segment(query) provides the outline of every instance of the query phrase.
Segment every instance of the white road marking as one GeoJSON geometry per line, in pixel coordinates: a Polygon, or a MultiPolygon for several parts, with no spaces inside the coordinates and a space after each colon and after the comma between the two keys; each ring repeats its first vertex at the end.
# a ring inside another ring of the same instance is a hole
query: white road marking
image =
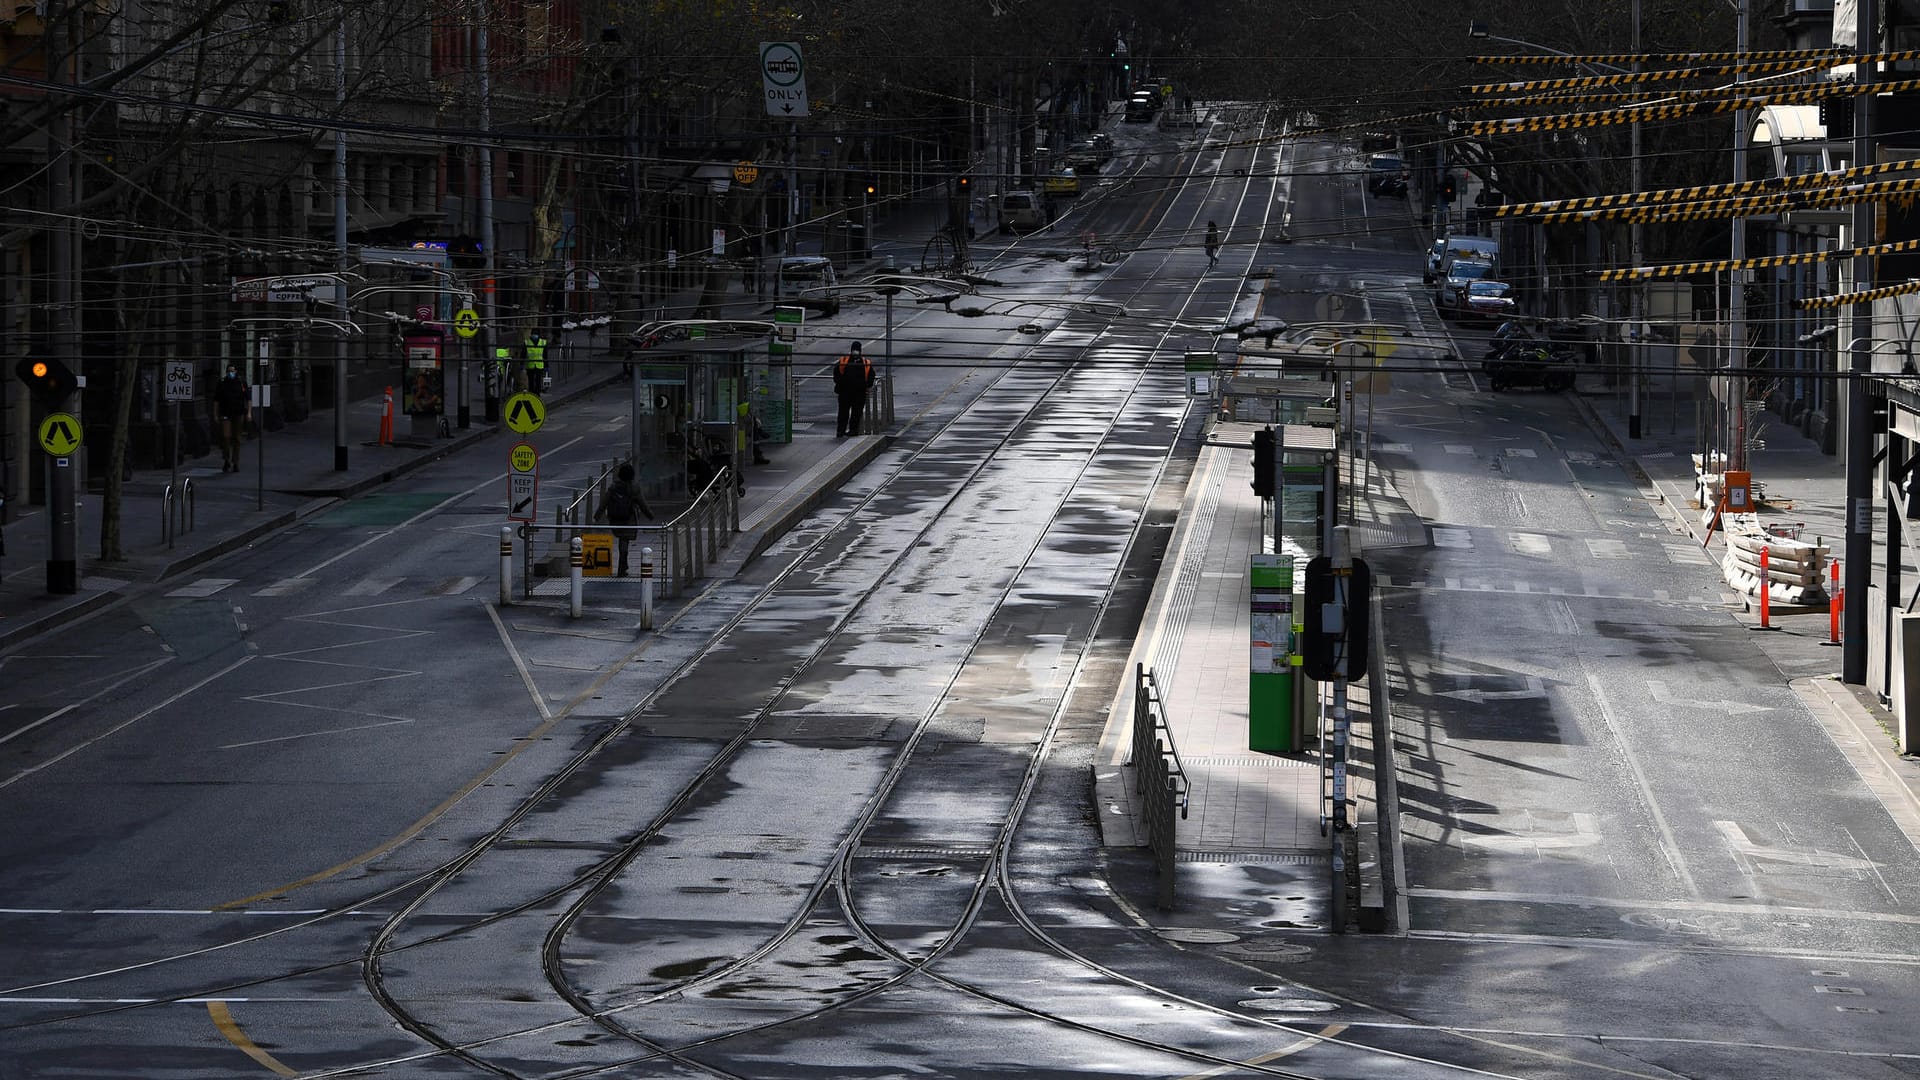
{"type": "Polygon", "coordinates": [[[1509,535],[1509,545],[1516,554],[1535,556],[1544,556],[1551,555],[1552,549],[1550,539],[1544,535],[1528,533],[1514,533],[1509,535]]]}
{"type": "Polygon", "coordinates": [[[283,578],[252,593],[253,596],[280,596],[289,595],[313,584],[315,579],[309,578],[283,578]]]}
{"type": "Polygon", "coordinates": [[[1433,546],[1440,548],[1469,549],[1473,547],[1472,535],[1469,530],[1462,528],[1432,527],[1431,530],[1433,546]]]}
{"type": "Polygon", "coordinates": [[[1517,447],[1507,447],[1504,451],[1507,457],[1528,458],[1536,458],[1537,454],[1535,450],[1531,448],[1517,447]]]}
{"type": "Polygon", "coordinates": [[[1588,539],[1586,542],[1594,559],[1627,559],[1631,557],[1627,549],[1624,541],[1616,539],[1588,539]]]}
{"type": "Polygon", "coordinates": [[[1661,837],[1661,852],[1689,896],[1697,900],[1700,896],[1699,888],[1686,865],[1684,856],[1676,837],[1660,806],[1634,750],[1634,743],[1623,730],[1607,698],[1604,685],[1594,673],[1588,671],[1586,679],[1600,716],[1613,739],[1619,759],[1624,763],[1636,786],[1642,803],[1661,837]]]}
{"type": "Polygon", "coordinates": [[[370,578],[364,579],[345,590],[342,595],[349,596],[371,596],[381,594],[399,583],[403,578],[370,578]]]}
{"type": "Polygon", "coordinates": [[[239,579],[219,578],[201,578],[166,593],[166,597],[187,598],[202,598],[211,596],[237,583],[239,579]]]}
{"type": "Polygon", "coordinates": [[[1471,455],[1475,453],[1475,449],[1472,445],[1458,444],[1444,444],[1444,451],[1449,454],[1466,455],[1471,455]]]}
{"type": "Polygon", "coordinates": [[[431,592],[437,595],[456,595],[464,593],[472,588],[484,579],[479,576],[461,576],[450,578],[433,588],[431,592]]]}

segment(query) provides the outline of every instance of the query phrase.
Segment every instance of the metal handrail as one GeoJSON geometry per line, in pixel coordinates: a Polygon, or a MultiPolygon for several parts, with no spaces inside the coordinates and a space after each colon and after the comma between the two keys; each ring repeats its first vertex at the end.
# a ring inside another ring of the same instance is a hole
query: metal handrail
{"type": "Polygon", "coordinates": [[[1156,871],[1158,907],[1170,910],[1174,902],[1174,873],[1177,850],[1175,808],[1183,820],[1188,814],[1190,786],[1176,748],[1155,677],[1143,664],[1137,665],[1131,762],[1134,768],[1135,792],[1144,795],[1143,815],[1156,871]]]}
{"type": "Polygon", "coordinates": [[[632,544],[655,549],[655,583],[670,595],[678,595],[689,582],[702,578],[738,529],[738,484],[730,467],[723,467],[687,508],[667,522],[625,525],[596,521],[608,471],[557,511],[553,523],[540,529],[552,528],[555,543],[563,543],[587,533],[632,533],[632,544]]]}

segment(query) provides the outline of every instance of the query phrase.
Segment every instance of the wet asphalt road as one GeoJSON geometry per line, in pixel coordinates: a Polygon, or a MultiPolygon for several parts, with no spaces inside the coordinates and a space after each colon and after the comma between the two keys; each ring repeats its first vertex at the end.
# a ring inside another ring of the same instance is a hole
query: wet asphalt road
{"type": "MultiPolygon", "coordinates": [[[[617,604],[576,623],[550,609],[489,604],[501,463],[455,457],[6,660],[25,711],[50,712],[83,687],[87,703],[13,748],[0,781],[11,888],[0,945],[0,1077],[333,1076],[1460,1075],[1442,1062],[1506,1076],[1911,1076],[1896,1016],[1913,1007],[1915,857],[1729,612],[1716,580],[1556,395],[1486,395],[1460,369],[1401,378],[1374,416],[1375,452],[1432,527],[1432,546],[1375,560],[1388,599],[1415,928],[1404,940],[1270,930],[1304,886],[1285,868],[1183,866],[1186,907],[1172,923],[1143,915],[1144,867],[1135,852],[1098,850],[1087,768],[1197,431],[1175,357],[1169,326],[1222,320],[1241,293],[1238,274],[1203,275],[1195,225],[1217,215],[1229,223],[1226,258],[1279,266],[1267,312],[1289,319],[1428,319],[1404,209],[1360,198],[1347,152],[1312,145],[1127,161],[1053,233],[1016,242],[994,271],[1020,296],[1120,299],[1135,316],[1107,327],[1069,309],[984,321],[924,311],[897,328],[906,429],[890,449],[740,578],[716,586],[661,635],[636,640],[617,604]],[[1081,230],[1135,251],[1097,276],[1035,254],[1072,245],[1081,230]],[[1245,245],[1291,210],[1294,245],[1245,245]]],[[[584,468],[626,441],[619,392],[554,416],[542,468],[584,468]]]]}

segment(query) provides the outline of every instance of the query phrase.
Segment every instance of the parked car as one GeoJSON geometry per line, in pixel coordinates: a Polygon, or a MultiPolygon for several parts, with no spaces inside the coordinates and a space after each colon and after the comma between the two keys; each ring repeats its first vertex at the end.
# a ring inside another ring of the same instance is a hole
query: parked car
{"type": "Polygon", "coordinates": [[[1463,318],[1481,321],[1499,321],[1509,318],[1516,311],[1516,304],[1511,294],[1511,287],[1508,283],[1481,278],[1469,282],[1464,297],[1464,302],[1461,314],[1463,318]]]}
{"type": "Polygon", "coordinates": [[[1124,119],[1130,122],[1147,122],[1152,120],[1160,109],[1160,96],[1156,90],[1144,89],[1134,92],[1125,106],[1124,119]]]}
{"type": "Polygon", "coordinates": [[[1499,359],[1490,357],[1483,361],[1483,370],[1488,377],[1490,389],[1496,392],[1518,386],[1538,386],[1547,391],[1557,392],[1569,389],[1574,385],[1575,367],[1573,354],[1544,342],[1513,346],[1499,359]]]}
{"type": "Polygon", "coordinates": [[[824,256],[810,256],[790,256],[781,258],[779,272],[782,292],[791,295],[796,303],[824,316],[830,316],[839,313],[840,299],[826,288],[838,285],[837,273],[831,260],[824,256]]]}
{"type": "Polygon", "coordinates": [[[1043,194],[1032,190],[1019,190],[1005,193],[1000,200],[1001,231],[1005,232],[1028,231],[1045,227],[1051,220],[1050,208],[1043,194]]]}
{"type": "Polygon", "coordinates": [[[1043,182],[1043,190],[1048,195],[1077,196],[1080,192],[1080,182],[1075,169],[1070,166],[1061,168],[1047,176],[1043,182]]]}

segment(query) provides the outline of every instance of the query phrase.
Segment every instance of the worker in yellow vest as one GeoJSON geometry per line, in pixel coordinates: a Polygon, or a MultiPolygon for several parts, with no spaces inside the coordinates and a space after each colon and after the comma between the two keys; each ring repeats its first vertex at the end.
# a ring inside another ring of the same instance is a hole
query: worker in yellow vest
{"type": "Polygon", "coordinates": [[[524,360],[529,392],[538,395],[544,392],[546,373],[545,351],[548,341],[537,328],[528,328],[523,344],[524,360]]]}

